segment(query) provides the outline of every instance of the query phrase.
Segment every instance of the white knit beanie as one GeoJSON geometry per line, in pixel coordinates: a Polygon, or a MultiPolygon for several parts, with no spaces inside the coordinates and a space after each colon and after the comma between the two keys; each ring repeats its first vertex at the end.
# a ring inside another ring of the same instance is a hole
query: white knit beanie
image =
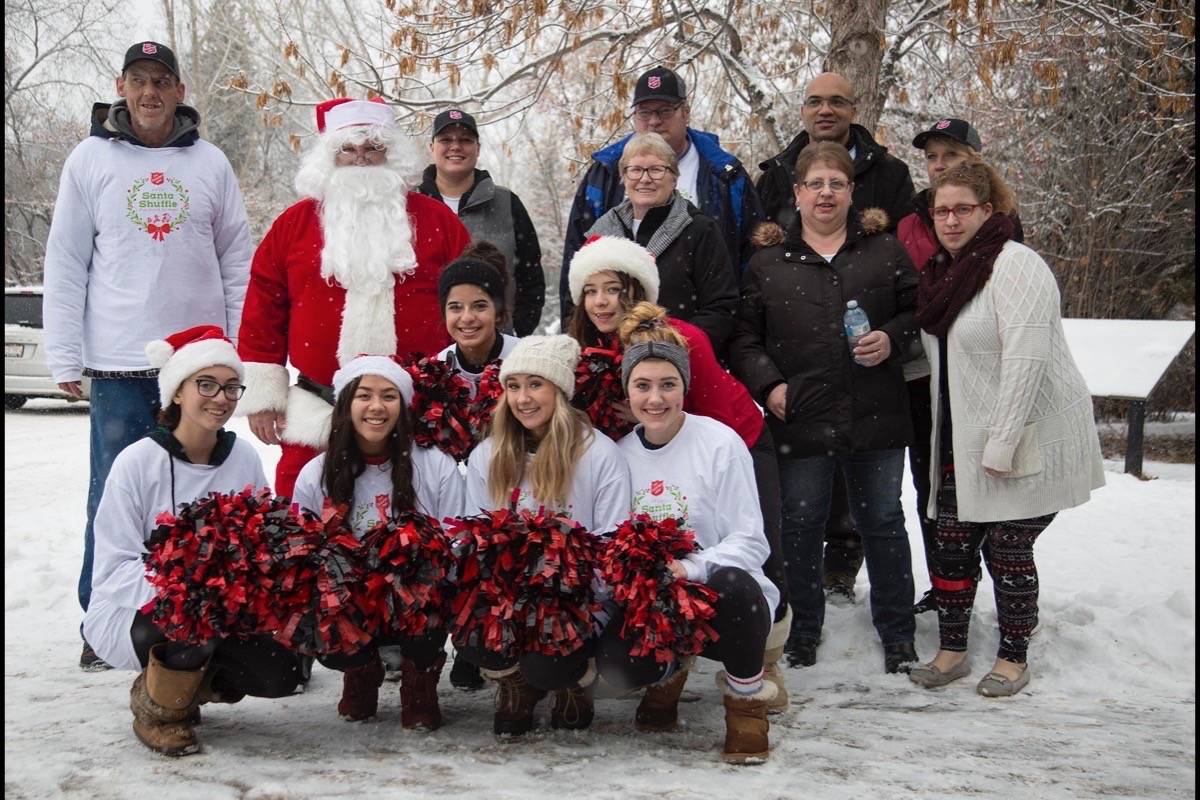
{"type": "Polygon", "coordinates": [[[367,375],[379,376],[393,383],[399,390],[405,406],[411,405],[414,394],[414,385],[410,374],[392,358],[387,356],[359,355],[337,370],[333,377],[333,388],[336,399],[345,387],[355,379],[367,375]]]}
{"type": "Polygon", "coordinates": [[[235,370],[239,381],[245,380],[245,368],[232,343],[225,335],[223,329],[214,325],[200,325],[174,333],[162,340],[155,340],[146,344],[144,349],[150,366],[159,370],[158,379],[161,406],[164,410],[173,402],[173,398],[182,383],[191,375],[206,367],[225,366],[235,370]]]}
{"type": "Polygon", "coordinates": [[[538,375],[552,382],[562,390],[569,401],[573,396],[575,387],[575,369],[580,357],[580,346],[572,337],[565,335],[528,336],[521,339],[510,353],[503,359],[498,379],[502,382],[510,375],[521,374],[538,375]]]}
{"type": "Polygon", "coordinates": [[[653,255],[648,251],[634,242],[621,237],[611,236],[597,236],[589,240],[572,258],[569,268],[569,286],[572,299],[575,305],[580,305],[584,286],[589,277],[600,271],[622,272],[637,280],[642,287],[649,302],[656,303],[659,295],[659,273],[653,255]]]}

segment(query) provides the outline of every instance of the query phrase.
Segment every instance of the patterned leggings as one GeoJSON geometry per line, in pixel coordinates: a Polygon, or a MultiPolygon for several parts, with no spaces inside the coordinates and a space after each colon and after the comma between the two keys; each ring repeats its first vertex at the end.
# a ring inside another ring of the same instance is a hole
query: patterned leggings
{"type": "Polygon", "coordinates": [[[983,545],[985,563],[993,580],[1000,633],[998,658],[1018,663],[1025,663],[1029,639],[1038,621],[1038,577],[1033,555],[1034,542],[1054,518],[1054,514],[1031,519],[984,523],[963,522],[958,519],[953,468],[944,471],[938,494],[938,516],[931,559],[933,572],[931,579],[939,611],[940,648],[950,651],[967,651],[971,612],[975,601],[979,554],[983,545]]]}

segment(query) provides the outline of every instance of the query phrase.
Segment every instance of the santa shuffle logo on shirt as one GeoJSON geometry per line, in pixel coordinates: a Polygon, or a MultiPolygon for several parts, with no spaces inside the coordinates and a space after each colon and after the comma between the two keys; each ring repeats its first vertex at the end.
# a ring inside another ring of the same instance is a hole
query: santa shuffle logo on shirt
{"type": "Polygon", "coordinates": [[[151,171],[147,177],[135,179],[127,193],[127,209],[126,216],[134,225],[148,234],[156,241],[164,241],[167,235],[180,228],[189,217],[190,207],[189,192],[181,180],[169,177],[163,171],[151,171]]]}
{"type": "Polygon", "coordinates": [[[652,479],[646,487],[634,492],[632,506],[635,514],[644,513],[659,521],[671,518],[680,519],[686,528],[688,517],[688,499],[679,486],[669,484],[660,479],[652,479]]]}

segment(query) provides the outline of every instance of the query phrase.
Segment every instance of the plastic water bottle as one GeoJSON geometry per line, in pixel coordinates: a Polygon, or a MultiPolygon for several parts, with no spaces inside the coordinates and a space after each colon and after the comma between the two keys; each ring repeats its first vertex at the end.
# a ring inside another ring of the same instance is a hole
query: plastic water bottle
{"type": "Polygon", "coordinates": [[[853,351],[859,340],[871,330],[869,320],[864,310],[859,307],[857,301],[851,299],[847,304],[847,309],[844,314],[843,321],[846,337],[853,356],[853,351]]]}

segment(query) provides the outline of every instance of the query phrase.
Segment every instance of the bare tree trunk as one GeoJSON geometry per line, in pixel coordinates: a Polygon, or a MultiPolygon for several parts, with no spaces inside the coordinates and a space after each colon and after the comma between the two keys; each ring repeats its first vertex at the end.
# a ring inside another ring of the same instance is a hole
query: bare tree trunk
{"type": "Polygon", "coordinates": [[[841,74],[852,84],[858,98],[857,122],[870,131],[874,131],[886,99],[879,89],[880,72],[886,44],[884,29],[889,0],[846,0],[831,4],[830,16],[831,30],[831,45],[823,70],[841,74]]]}

